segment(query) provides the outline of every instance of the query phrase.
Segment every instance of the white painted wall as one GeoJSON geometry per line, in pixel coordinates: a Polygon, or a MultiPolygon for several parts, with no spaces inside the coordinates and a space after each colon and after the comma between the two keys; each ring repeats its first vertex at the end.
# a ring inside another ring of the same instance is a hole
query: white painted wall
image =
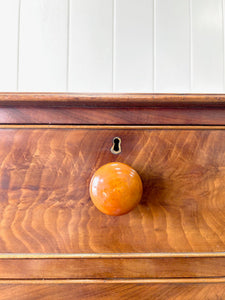
{"type": "Polygon", "coordinates": [[[225,93],[225,39],[224,35],[225,19],[225,0],[0,0],[0,91],[5,92],[15,91],[84,92],[131,92],[220,93],[225,93]]]}

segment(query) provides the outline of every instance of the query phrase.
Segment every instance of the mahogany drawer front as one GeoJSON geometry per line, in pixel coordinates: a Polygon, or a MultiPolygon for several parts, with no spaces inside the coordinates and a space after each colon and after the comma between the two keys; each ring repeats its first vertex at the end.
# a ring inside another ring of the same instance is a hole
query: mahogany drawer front
{"type": "Polygon", "coordinates": [[[166,126],[132,127],[127,126],[126,128],[97,126],[38,126],[15,126],[11,128],[2,126],[0,133],[1,146],[0,151],[0,253],[103,253],[190,252],[225,252],[225,209],[224,197],[225,165],[225,128],[209,127],[170,127],[166,126]],[[144,191],[143,199],[136,209],[124,216],[114,217],[102,214],[94,207],[89,197],[88,186],[94,171],[102,165],[112,161],[120,161],[128,164],[138,171],[143,181],[144,191]],[[122,152],[117,155],[111,154],[112,139],[117,136],[122,140],[122,152]]]}
{"type": "Polygon", "coordinates": [[[28,283],[24,284],[14,283],[7,283],[0,285],[1,299],[10,300],[14,297],[14,299],[27,300],[34,299],[55,300],[68,299],[66,300],[82,299],[91,300],[102,299],[106,300],[111,299],[121,299],[125,300],[132,299],[137,299],[139,298],[144,299],[165,300],[163,299],[174,300],[192,299],[205,300],[205,299],[212,300],[217,299],[221,300],[225,298],[225,283],[199,283],[195,282],[189,283],[122,283],[110,283],[106,282],[96,283],[58,283],[28,283]]]}
{"type": "Polygon", "coordinates": [[[216,299],[225,299],[225,215],[224,211],[225,187],[225,95],[121,94],[97,95],[25,93],[0,94],[0,299],[138,299],[216,299]],[[128,214],[118,217],[104,215],[96,209],[89,197],[89,183],[94,172],[103,165],[114,161],[126,163],[138,172],[143,182],[144,194],[140,204],[128,214]],[[117,155],[110,153],[114,136],[121,139],[122,152],[117,155]]]}

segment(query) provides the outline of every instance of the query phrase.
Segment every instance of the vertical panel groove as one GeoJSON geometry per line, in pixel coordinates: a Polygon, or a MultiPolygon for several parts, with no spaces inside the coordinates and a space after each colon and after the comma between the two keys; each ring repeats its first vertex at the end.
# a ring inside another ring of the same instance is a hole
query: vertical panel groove
{"type": "Polygon", "coordinates": [[[19,63],[19,91],[46,91],[50,92],[62,91],[66,91],[67,63],[67,42],[68,38],[67,33],[67,23],[68,1],[62,0],[22,0],[20,15],[20,40],[19,63]]]}
{"type": "Polygon", "coordinates": [[[20,68],[19,70],[20,66],[20,25],[21,5],[21,1],[23,0],[19,0],[18,7],[18,21],[17,36],[17,40],[18,38],[17,43],[17,78],[16,89],[18,92],[19,88],[19,74],[20,68]]]}
{"type": "Polygon", "coordinates": [[[18,29],[20,2],[20,0],[0,0],[0,35],[1,39],[0,56],[0,92],[17,92],[17,78],[18,72],[17,68],[18,62],[18,29]]]}
{"type": "Polygon", "coordinates": [[[113,0],[70,0],[70,54],[69,91],[82,92],[112,92],[112,76],[113,36],[113,0]]]}
{"type": "Polygon", "coordinates": [[[192,48],[192,0],[189,0],[189,40],[190,46],[189,44],[190,58],[190,65],[189,70],[190,74],[189,81],[189,92],[192,92],[193,84],[193,73],[192,75],[193,69],[193,65],[192,48]]]}
{"type": "Polygon", "coordinates": [[[115,63],[116,49],[115,44],[116,36],[116,29],[115,31],[116,25],[116,1],[118,0],[113,0],[112,7],[112,23],[113,21],[112,28],[112,92],[116,91],[115,90],[115,63]]]}
{"type": "Polygon", "coordinates": [[[190,57],[189,46],[189,31],[190,27],[189,22],[189,0],[172,0],[168,1],[162,0],[157,0],[155,10],[155,42],[156,46],[155,51],[156,68],[155,73],[155,92],[188,92],[190,87],[189,79],[190,77],[190,65],[189,61],[190,57]]]}
{"type": "Polygon", "coordinates": [[[156,0],[153,0],[153,58],[152,56],[153,62],[153,85],[152,83],[153,89],[153,93],[155,92],[156,88],[156,79],[155,81],[156,77],[156,0]]]}
{"type": "Polygon", "coordinates": [[[68,93],[69,87],[69,65],[70,51],[69,47],[70,49],[70,0],[66,0],[68,1],[67,8],[67,63],[66,84],[66,89],[68,93]]]}
{"type": "Polygon", "coordinates": [[[222,0],[199,0],[197,1],[192,1],[192,30],[193,76],[193,92],[208,93],[221,93],[224,89],[224,72],[223,59],[224,55],[223,50],[223,29],[222,0]]]}
{"type": "Polygon", "coordinates": [[[116,7],[116,24],[115,28],[116,32],[115,40],[116,48],[115,67],[116,69],[115,88],[117,92],[153,92],[153,49],[154,45],[153,38],[153,25],[154,20],[153,3],[154,0],[118,0],[116,7]]]}
{"type": "Polygon", "coordinates": [[[223,45],[222,43],[223,51],[223,94],[225,91],[225,56],[224,58],[225,52],[224,54],[225,48],[225,41],[224,32],[225,34],[224,25],[225,25],[224,22],[225,22],[224,17],[224,0],[220,0],[223,2],[221,2],[222,8],[222,33],[223,45]]]}

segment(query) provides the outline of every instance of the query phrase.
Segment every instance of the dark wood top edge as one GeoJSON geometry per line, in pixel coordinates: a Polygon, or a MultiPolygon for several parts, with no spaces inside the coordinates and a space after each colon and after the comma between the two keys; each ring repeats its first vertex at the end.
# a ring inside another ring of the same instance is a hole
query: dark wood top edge
{"type": "Polygon", "coordinates": [[[0,93],[0,107],[9,107],[24,106],[28,107],[32,106],[43,107],[110,107],[163,107],[197,107],[201,108],[206,107],[216,107],[225,108],[225,94],[148,94],[142,93],[138,94],[134,93],[123,93],[118,94],[114,93],[86,93],[82,94],[76,93],[0,93]]]}

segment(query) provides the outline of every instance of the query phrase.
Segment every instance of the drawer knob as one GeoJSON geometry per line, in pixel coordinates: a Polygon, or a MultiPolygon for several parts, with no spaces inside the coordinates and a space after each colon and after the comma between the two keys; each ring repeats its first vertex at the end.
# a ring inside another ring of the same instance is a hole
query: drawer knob
{"type": "Polygon", "coordinates": [[[91,198],[95,206],[102,212],[108,215],[117,216],[122,215],[127,213],[135,207],[140,201],[142,196],[143,188],[141,179],[137,172],[133,168],[126,164],[118,162],[113,162],[104,165],[99,168],[94,174],[91,180],[89,189],[91,198]]]}

